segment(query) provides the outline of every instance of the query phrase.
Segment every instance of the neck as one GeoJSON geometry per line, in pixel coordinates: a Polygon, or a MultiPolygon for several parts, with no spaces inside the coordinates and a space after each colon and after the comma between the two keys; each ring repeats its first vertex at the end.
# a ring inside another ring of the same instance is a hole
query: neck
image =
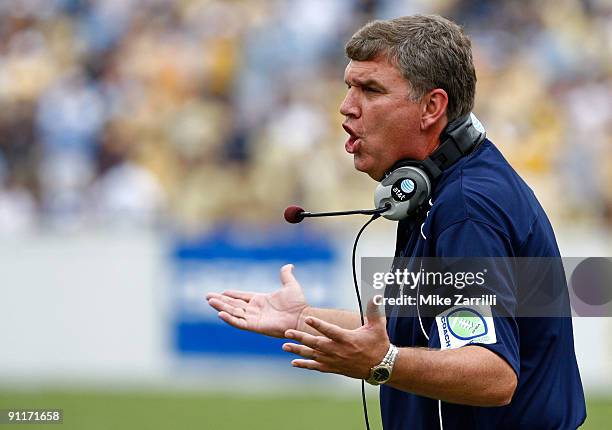
{"type": "Polygon", "coordinates": [[[423,160],[428,157],[439,147],[441,143],[441,139],[440,139],[442,132],[449,122],[445,118],[436,124],[431,127],[429,131],[425,137],[425,143],[423,147],[422,157],[419,158],[419,160],[423,160]]]}

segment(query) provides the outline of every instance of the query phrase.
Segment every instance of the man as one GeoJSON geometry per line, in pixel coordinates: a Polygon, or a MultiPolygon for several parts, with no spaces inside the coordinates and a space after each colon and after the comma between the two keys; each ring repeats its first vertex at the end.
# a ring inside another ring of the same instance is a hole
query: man
{"type": "MultiPolygon", "coordinates": [[[[384,429],[443,429],[492,428],[566,429],[578,427],[586,417],[583,392],[575,358],[571,318],[495,318],[493,336],[486,341],[450,347],[441,344],[441,330],[434,317],[408,318],[391,313],[387,319],[370,312],[364,327],[356,313],[308,307],[290,264],[281,268],[281,289],[268,295],[234,291],[208,295],[209,304],[219,311],[219,318],[235,327],[299,342],[284,344],[283,349],[303,357],[292,361],[294,367],[340,374],[359,379],[372,379],[374,367],[391,362],[391,375],[381,387],[381,407],[384,429]]],[[[355,167],[379,182],[399,159],[423,160],[439,147],[441,134],[449,122],[472,112],[476,79],[469,40],[458,25],[438,16],[419,15],[369,23],[354,35],[345,48],[350,61],[344,73],[348,91],[339,111],[346,117],[343,126],[349,135],[345,148],[353,157],[355,167]]],[[[559,252],[550,223],[534,195],[488,139],[444,171],[435,183],[429,211],[399,222],[395,255],[399,257],[559,257],[559,252]]]]}

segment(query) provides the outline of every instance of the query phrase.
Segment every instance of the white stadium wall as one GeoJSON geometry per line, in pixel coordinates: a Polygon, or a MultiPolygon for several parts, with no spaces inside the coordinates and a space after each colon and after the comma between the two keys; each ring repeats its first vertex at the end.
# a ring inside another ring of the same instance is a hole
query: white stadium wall
{"type": "MultiPolygon", "coordinates": [[[[75,234],[50,235],[0,239],[0,340],[0,386],[23,387],[46,385],[87,385],[116,387],[153,384],[165,386],[194,380],[183,375],[199,375],[197,388],[214,388],[211,371],[225,365],[234,369],[223,377],[244,380],[246,374],[251,387],[258,387],[275,369],[262,357],[251,361],[261,376],[256,377],[245,367],[237,371],[231,363],[244,362],[239,355],[228,361],[218,356],[181,357],[173,341],[173,325],[174,281],[167,240],[157,234],[142,232],[91,232],[75,234]]],[[[611,391],[612,384],[612,320],[608,318],[574,318],[577,354],[586,391],[594,392],[611,391]]],[[[348,256],[353,234],[347,234],[346,238],[338,239],[335,247],[342,252],[334,264],[343,293],[333,299],[347,307],[354,303],[348,256]]],[[[562,250],[572,250],[571,255],[606,255],[609,242],[596,235],[590,243],[584,241],[585,234],[575,235],[581,240],[559,234],[562,250]]],[[[365,236],[359,248],[367,255],[389,255],[385,250],[393,234],[392,230],[377,231],[376,235],[365,236]]],[[[338,378],[315,375],[314,380],[324,384],[332,380],[337,387],[338,378]]],[[[281,378],[264,386],[269,389],[285,388],[281,378]]],[[[307,380],[287,367],[284,377],[307,380]]],[[[192,294],[200,295],[196,288],[192,294]]]]}

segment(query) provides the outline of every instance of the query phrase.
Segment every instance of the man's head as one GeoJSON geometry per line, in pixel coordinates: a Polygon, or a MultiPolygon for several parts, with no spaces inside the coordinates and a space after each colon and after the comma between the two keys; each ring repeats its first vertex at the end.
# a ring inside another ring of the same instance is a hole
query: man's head
{"type": "Polygon", "coordinates": [[[377,180],[397,161],[404,158],[425,159],[439,144],[439,136],[446,123],[471,112],[474,102],[476,78],[472,58],[470,41],[459,26],[441,17],[416,15],[389,20],[371,22],[356,32],[346,45],[346,53],[350,60],[344,75],[349,91],[339,110],[346,118],[344,126],[350,136],[345,146],[348,152],[354,154],[355,167],[377,180]]]}

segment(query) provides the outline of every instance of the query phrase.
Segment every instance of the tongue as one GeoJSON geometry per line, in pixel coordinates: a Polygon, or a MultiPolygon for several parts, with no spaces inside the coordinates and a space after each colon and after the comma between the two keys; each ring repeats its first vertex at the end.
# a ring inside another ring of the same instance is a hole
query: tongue
{"type": "Polygon", "coordinates": [[[358,139],[354,137],[349,137],[345,144],[345,149],[349,154],[353,154],[358,151],[359,147],[359,144],[357,143],[358,139]]]}

